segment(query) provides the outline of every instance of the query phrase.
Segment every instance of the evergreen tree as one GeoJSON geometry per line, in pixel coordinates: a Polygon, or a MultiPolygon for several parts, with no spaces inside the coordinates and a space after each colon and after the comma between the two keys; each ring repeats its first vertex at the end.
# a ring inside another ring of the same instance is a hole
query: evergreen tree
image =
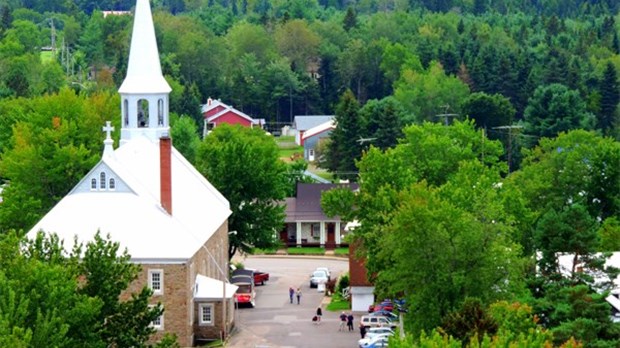
{"type": "Polygon", "coordinates": [[[355,11],[352,6],[349,6],[345,15],[343,22],[343,28],[347,31],[357,26],[357,16],[355,11]]]}
{"type": "Polygon", "coordinates": [[[611,130],[614,125],[614,121],[617,115],[618,105],[620,102],[620,83],[618,82],[617,71],[613,63],[608,61],[599,86],[599,89],[601,97],[600,110],[598,117],[597,127],[602,130],[603,134],[609,135],[611,130]]]}
{"type": "Polygon", "coordinates": [[[332,131],[326,155],[328,168],[337,178],[357,181],[357,170],[355,161],[361,157],[361,148],[358,140],[362,134],[361,132],[359,112],[360,106],[351,90],[347,90],[342,96],[336,110],[335,120],[336,128],[332,131]]]}

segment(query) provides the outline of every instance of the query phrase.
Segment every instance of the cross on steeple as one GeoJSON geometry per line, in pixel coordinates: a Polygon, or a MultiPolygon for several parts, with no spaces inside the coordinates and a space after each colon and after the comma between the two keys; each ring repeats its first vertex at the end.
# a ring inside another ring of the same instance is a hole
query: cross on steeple
{"type": "Polygon", "coordinates": [[[112,126],[110,121],[106,121],[106,126],[102,127],[102,131],[106,132],[106,140],[109,139],[111,139],[111,132],[114,131],[114,127],[112,126]]]}

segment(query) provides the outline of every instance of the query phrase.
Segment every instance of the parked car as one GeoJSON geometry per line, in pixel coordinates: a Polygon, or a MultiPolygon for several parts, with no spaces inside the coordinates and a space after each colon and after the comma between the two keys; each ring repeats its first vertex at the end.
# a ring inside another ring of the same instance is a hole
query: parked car
{"type": "Polygon", "coordinates": [[[391,321],[393,322],[395,321],[399,321],[399,316],[396,314],[392,312],[384,310],[380,310],[368,314],[368,315],[373,316],[381,316],[385,317],[391,321]]]}
{"type": "Polygon", "coordinates": [[[371,338],[365,338],[358,340],[358,344],[360,348],[369,348],[388,347],[388,343],[390,335],[392,334],[379,334],[371,338]]]}
{"type": "Polygon", "coordinates": [[[382,310],[386,310],[391,312],[394,308],[394,303],[390,300],[385,300],[378,304],[370,305],[368,311],[370,313],[376,311],[382,310]]]}
{"type": "Polygon", "coordinates": [[[331,274],[328,268],[326,267],[317,267],[316,270],[319,271],[323,271],[327,274],[328,280],[331,279],[331,274]]]}
{"type": "Polygon", "coordinates": [[[319,283],[327,283],[329,279],[327,274],[325,271],[321,270],[316,270],[311,274],[310,281],[310,287],[312,288],[317,287],[319,283]]]}
{"type": "Polygon", "coordinates": [[[373,327],[368,329],[364,337],[365,338],[371,338],[381,334],[387,334],[394,335],[395,331],[388,327],[373,327]]]}
{"type": "Polygon", "coordinates": [[[367,328],[378,327],[385,327],[392,328],[392,329],[396,328],[397,324],[382,316],[378,316],[366,315],[361,317],[361,324],[367,328]]]}

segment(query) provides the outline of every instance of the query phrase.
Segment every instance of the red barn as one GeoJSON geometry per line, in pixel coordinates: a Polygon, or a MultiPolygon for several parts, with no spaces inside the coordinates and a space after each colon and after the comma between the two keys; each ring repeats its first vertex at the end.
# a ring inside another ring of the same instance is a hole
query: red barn
{"type": "Polygon", "coordinates": [[[223,103],[219,100],[216,100],[209,98],[206,104],[202,106],[202,112],[204,119],[203,136],[206,136],[211,130],[219,125],[224,123],[233,125],[238,124],[244,127],[251,127],[258,126],[262,128],[263,123],[262,120],[256,120],[244,113],[238,110],[233,107],[223,103]]]}

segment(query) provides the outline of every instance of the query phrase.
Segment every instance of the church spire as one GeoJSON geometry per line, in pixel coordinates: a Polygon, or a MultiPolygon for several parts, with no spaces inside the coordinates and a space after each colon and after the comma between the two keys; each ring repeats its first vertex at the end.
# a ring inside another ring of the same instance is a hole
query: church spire
{"type": "Polygon", "coordinates": [[[135,11],[127,74],[119,90],[122,102],[122,112],[121,145],[138,136],[145,135],[153,141],[158,141],[161,136],[169,133],[169,116],[168,108],[170,87],[162,75],[157,45],[149,0],[137,0],[135,11]]]}

